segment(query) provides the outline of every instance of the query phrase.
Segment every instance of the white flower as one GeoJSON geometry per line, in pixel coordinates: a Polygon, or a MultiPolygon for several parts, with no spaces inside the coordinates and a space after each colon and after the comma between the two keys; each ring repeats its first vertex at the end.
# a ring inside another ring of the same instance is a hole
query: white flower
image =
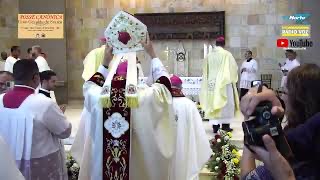
{"type": "Polygon", "coordinates": [[[220,137],[218,140],[217,138],[217,142],[220,143],[221,141],[220,137]]]}
{"type": "Polygon", "coordinates": [[[218,170],[220,168],[217,166],[215,166],[215,170],[218,170]]]}
{"type": "Polygon", "coordinates": [[[218,158],[217,156],[216,161],[219,162],[220,160],[219,156],[218,158]]]}
{"type": "Polygon", "coordinates": [[[228,141],[230,139],[229,136],[225,136],[224,139],[226,141],[228,141]]]}
{"type": "Polygon", "coordinates": [[[215,153],[213,151],[212,156],[215,156],[215,153]]]}
{"type": "Polygon", "coordinates": [[[75,168],[79,168],[79,165],[76,163],[74,163],[72,167],[75,168]]]}

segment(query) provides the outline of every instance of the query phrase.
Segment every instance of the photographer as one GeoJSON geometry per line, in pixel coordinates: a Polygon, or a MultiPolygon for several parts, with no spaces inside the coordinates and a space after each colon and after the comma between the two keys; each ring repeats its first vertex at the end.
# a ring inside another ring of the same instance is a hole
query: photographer
{"type": "MultiPolygon", "coordinates": [[[[296,179],[317,179],[320,175],[318,163],[320,159],[320,130],[320,100],[320,68],[314,64],[306,64],[292,70],[289,74],[285,90],[286,91],[284,99],[287,107],[286,112],[288,124],[285,128],[285,134],[294,156],[294,160],[289,162],[294,172],[296,179]]],[[[241,166],[241,175],[243,179],[256,179],[261,178],[268,179],[272,179],[271,176],[275,179],[282,175],[290,175],[281,161],[282,160],[275,161],[271,163],[266,163],[264,159],[260,157],[260,159],[264,160],[265,166],[255,167],[255,159],[259,158],[259,154],[255,147],[251,148],[255,153],[253,153],[245,147],[243,154],[241,166]],[[273,171],[278,168],[279,166],[279,171],[273,171]]],[[[263,88],[262,93],[257,93],[257,88],[253,88],[249,92],[241,101],[241,110],[247,120],[252,113],[253,113],[257,105],[263,101],[270,101],[273,107],[271,112],[280,118],[284,112],[279,100],[273,91],[263,88]]],[[[267,146],[266,146],[270,154],[271,154],[267,146]]]]}

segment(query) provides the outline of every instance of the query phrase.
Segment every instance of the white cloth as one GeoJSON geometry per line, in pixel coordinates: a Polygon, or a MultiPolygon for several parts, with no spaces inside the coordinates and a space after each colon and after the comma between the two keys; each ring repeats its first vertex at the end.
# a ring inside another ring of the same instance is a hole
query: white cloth
{"type": "MultiPolygon", "coordinates": [[[[61,146],[58,139],[64,139],[69,137],[71,133],[71,123],[68,122],[56,103],[42,94],[30,94],[17,109],[8,109],[3,106],[3,94],[0,98],[0,108],[1,118],[0,133],[5,139],[10,146],[18,161],[21,153],[21,148],[23,151],[23,160],[30,160],[27,162],[23,162],[29,164],[29,168],[33,168],[40,165],[43,167],[51,167],[49,168],[43,168],[42,172],[30,173],[34,176],[48,179],[50,177],[58,177],[55,179],[65,179],[68,177],[64,175],[64,171],[63,166],[65,166],[64,162],[60,159],[64,159],[60,156],[61,146]],[[33,160],[35,164],[31,164],[33,160]],[[20,137],[15,139],[14,137],[20,137]],[[44,159],[48,159],[45,162],[44,159]],[[48,161],[52,161],[49,164],[48,161]]],[[[39,171],[36,167],[35,169],[39,171]]]]}
{"type": "MultiPolygon", "coordinates": [[[[172,98],[170,93],[164,85],[155,83],[151,87],[143,88],[139,88],[139,108],[131,109],[131,145],[130,168],[130,180],[164,180],[169,179],[169,168],[174,149],[175,138],[174,125],[174,118],[172,106],[172,98]],[[147,119],[149,121],[143,121],[147,119]]],[[[103,134],[101,126],[103,121],[102,114],[103,110],[99,103],[102,87],[99,86],[92,82],[88,81],[84,85],[85,106],[82,115],[79,128],[73,145],[70,152],[80,165],[80,169],[79,180],[102,180],[102,168],[101,166],[103,154],[102,150],[103,134]]],[[[161,69],[164,66],[156,60],[157,65],[152,63],[152,67],[157,68],[151,72],[162,72],[161,75],[169,78],[169,74],[165,70],[161,69]]],[[[106,77],[108,71],[104,70],[104,72],[99,72],[106,77]]],[[[101,65],[99,70],[104,69],[101,65]]],[[[153,75],[154,78],[160,74],[153,75]]]]}
{"type": "Polygon", "coordinates": [[[3,108],[3,94],[0,97],[0,112],[1,116],[0,127],[0,136],[2,136],[7,144],[10,146],[10,151],[13,155],[15,160],[18,167],[22,172],[26,179],[31,179],[31,168],[30,164],[32,151],[32,147],[33,125],[34,118],[33,114],[29,114],[24,112],[19,109],[11,109],[3,108]]]}
{"type": "Polygon", "coordinates": [[[256,61],[257,60],[251,59],[248,63],[246,59],[242,64],[241,68],[240,69],[241,75],[240,84],[240,88],[246,89],[250,89],[251,87],[251,82],[255,80],[259,80],[257,79],[258,65],[256,61]],[[243,69],[246,69],[246,71],[242,72],[243,69]]]}
{"type": "Polygon", "coordinates": [[[19,58],[17,59],[11,56],[10,56],[6,59],[5,66],[4,70],[9,72],[13,73],[13,67],[15,63],[19,60],[19,58]]]}
{"type": "Polygon", "coordinates": [[[4,71],[5,69],[5,61],[0,60],[0,71],[4,71]]]}
{"type": "Polygon", "coordinates": [[[0,179],[3,180],[23,180],[25,179],[19,170],[16,165],[12,154],[7,144],[0,135],[0,163],[1,161],[0,168],[0,179]]]}
{"type": "Polygon", "coordinates": [[[144,75],[142,67],[140,63],[137,63],[137,66],[139,74],[139,78],[144,77],[144,75]]]}
{"type": "Polygon", "coordinates": [[[209,159],[212,153],[207,135],[203,126],[202,119],[194,102],[185,97],[173,97],[173,105],[176,117],[176,130],[177,134],[176,139],[176,149],[173,160],[172,169],[172,174],[170,179],[177,180],[193,180],[198,178],[198,174],[209,159]]]}
{"type": "Polygon", "coordinates": [[[48,71],[46,70],[51,70],[46,60],[46,59],[41,56],[38,56],[35,60],[36,64],[37,63],[39,70],[39,72],[48,71]]]}
{"type": "Polygon", "coordinates": [[[300,62],[299,61],[295,59],[291,61],[292,60],[286,59],[285,63],[281,68],[281,70],[287,70],[288,72],[288,73],[283,75],[281,82],[281,88],[283,88],[285,86],[287,78],[287,74],[293,69],[296,67],[300,66],[300,62]]]}

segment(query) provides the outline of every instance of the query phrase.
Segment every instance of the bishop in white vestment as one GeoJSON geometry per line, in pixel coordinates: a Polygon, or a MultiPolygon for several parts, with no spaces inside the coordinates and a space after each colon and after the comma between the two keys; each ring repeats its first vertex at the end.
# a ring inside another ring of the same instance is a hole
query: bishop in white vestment
{"type": "Polygon", "coordinates": [[[106,46],[103,65],[100,65],[97,72],[83,85],[85,100],[81,123],[71,150],[73,157],[80,163],[80,169],[79,180],[114,180],[118,179],[129,180],[165,180],[169,179],[170,172],[169,168],[174,150],[175,137],[174,126],[174,118],[172,106],[171,86],[168,73],[160,60],[156,58],[150,41],[148,41],[145,46],[146,50],[153,59],[151,61],[151,75],[149,81],[155,83],[151,87],[143,88],[137,88],[133,85],[126,89],[126,82],[133,80],[137,82],[137,70],[135,53],[127,59],[121,59],[123,60],[118,67],[117,63],[109,68],[107,67],[112,59],[112,51],[109,46],[106,46]],[[110,96],[109,103],[104,103],[106,94],[108,94],[109,83],[111,83],[110,96]],[[127,93],[137,94],[135,102],[135,96],[131,99],[127,93]],[[112,82],[107,81],[112,74],[112,82]],[[133,70],[134,73],[127,75],[128,70],[128,74],[133,70]]]}
{"type": "Polygon", "coordinates": [[[172,86],[173,105],[175,114],[176,126],[176,149],[174,155],[172,166],[171,180],[194,180],[199,179],[198,175],[211,156],[212,155],[212,151],[210,147],[208,136],[206,134],[202,121],[202,119],[196,106],[194,102],[183,95],[182,90],[182,82],[179,77],[174,75],[170,78],[172,86]]]}
{"type": "Polygon", "coordinates": [[[222,130],[229,131],[233,131],[230,127],[230,122],[240,113],[238,92],[236,86],[238,79],[238,67],[236,62],[234,58],[230,52],[224,49],[225,41],[223,37],[219,37],[216,41],[216,45],[213,49],[207,56],[204,61],[203,70],[203,76],[200,94],[199,98],[202,107],[205,113],[205,118],[210,120],[213,125],[214,134],[216,133],[220,127],[220,124],[222,124],[222,130]]]}

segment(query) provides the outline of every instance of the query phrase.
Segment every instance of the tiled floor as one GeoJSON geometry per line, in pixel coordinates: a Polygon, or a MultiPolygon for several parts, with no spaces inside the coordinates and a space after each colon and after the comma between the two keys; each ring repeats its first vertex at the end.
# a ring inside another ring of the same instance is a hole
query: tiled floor
{"type": "MultiPolygon", "coordinates": [[[[65,140],[66,148],[69,149],[77,132],[80,120],[80,118],[83,106],[83,101],[78,100],[76,101],[69,101],[69,103],[67,107],[66,113],[65,113],[69,121],[72,123],[73,127],[72,134],[70,138],[65,140]]],[[[243,138],[243,133],[241,125],[242,120],[243,122],[243,117],[241,116],[240,118],[236,119],[235,118],[230,127],[234,129],[233,134],[232,140],[239,146],[241,146],[243,138]]],[[[212,128],[207,121],[204,121],[203,123],[207,134],[209,139],[210,139],[214,137],[213,131],[212,133],[212,128]]]]}

